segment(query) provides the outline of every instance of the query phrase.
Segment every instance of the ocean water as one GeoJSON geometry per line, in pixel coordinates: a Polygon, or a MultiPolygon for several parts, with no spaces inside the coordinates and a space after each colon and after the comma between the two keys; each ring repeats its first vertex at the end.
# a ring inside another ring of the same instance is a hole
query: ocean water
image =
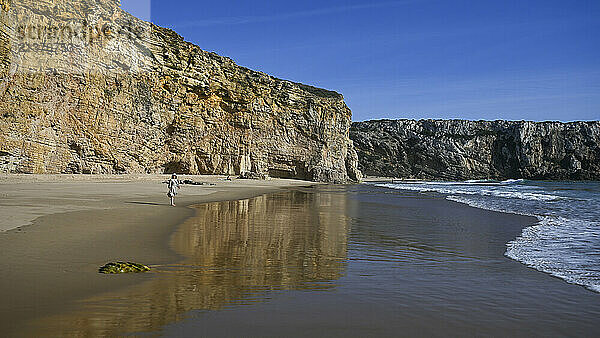
{"type": "Polygon", "coordinates": [[[519,236],[506,244],[506,256],[530,267],[562,279],[569,283],[580,285],[596,292],[600,292],[600,182],[534,181],[520,179],[501,181],[483,180],[479,181],[449,182],[413,181],[378,184],[377,186],[393,189],[445,195],[447,199],[483,209],[505,212],[537,217],[539,221],[535,225],[525,228],[519,236]]]}

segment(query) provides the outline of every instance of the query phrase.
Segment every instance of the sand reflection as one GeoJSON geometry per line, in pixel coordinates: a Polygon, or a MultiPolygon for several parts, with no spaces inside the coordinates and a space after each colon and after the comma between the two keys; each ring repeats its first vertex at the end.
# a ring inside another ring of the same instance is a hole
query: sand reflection
{"type": "Polygon", "coordinates": [[[334,288],[335,282],[344,272],[347,253],[348,219],[346,215],[346,194],[289,191],[245,200],[211,203],[198,206],[196,216],[185,221],[171,237],[171,247],[184,258],[179,264],[156,267],[155,278],[121,292],[103,295],[84,301],[84,309],[75,313],[47,318],[35,324],[35,328],[46,333],[65,335],[109,335],[127,332],[152,331],[163,325],[182,319],[190,310],[218,310],[230,306],[241,306],[266,300],[276,295],[272,290],[300,289],[318,292],[334,288]]]}

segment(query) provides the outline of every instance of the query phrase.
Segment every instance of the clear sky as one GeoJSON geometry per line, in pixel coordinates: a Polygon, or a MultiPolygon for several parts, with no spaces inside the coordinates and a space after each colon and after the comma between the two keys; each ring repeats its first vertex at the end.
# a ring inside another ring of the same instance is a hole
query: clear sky
{"type": "Polygon", "coordinates": [[[241,1],[157,0],[122,0],[123,6],[133,12],[145,13],[156,24],[173,29],[187,40],[206,50],[230,57],[240,65],[286,79],[338,91],[344,95],[356,121],[381,118],[439,118],[533,120],[600,120],[600,1],[508,0],[431,1],[423,0],[387,1],[330,0],[278,1],[250,0],[241,1]]]}

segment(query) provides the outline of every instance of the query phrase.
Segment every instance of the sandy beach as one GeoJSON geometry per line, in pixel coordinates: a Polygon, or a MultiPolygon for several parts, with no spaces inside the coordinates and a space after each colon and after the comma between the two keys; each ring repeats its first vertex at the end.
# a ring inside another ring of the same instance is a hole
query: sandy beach
{"type": "Polygon", "coordinates": [[[399,336],[461,337],[468,336],[514,337],[570,336],[593,337],[598,335],[597,319],[600,312],[597,293],[530,268],[505,256],[507,243],[536,222],[536,218],[475,208],[446,199],[437,194],[398,191],[369,184],[351,185],[313,185],[309,182],[281,180],[259,181],[223,181],[223,177],[193,177],[208,185],[183,187],[175,208],[169,207],[161,177],[25,177],[3,178],[2,191],[19,199],[2,199],[3,210],[10,210],[10,204],[32,207],[28,215],[45,212],[28,225],[0,233],[2,279],[0,283],[0,333],[5,336],[91,336],[158,335],[170,337],[227,336],[326,336],[330,337],[399,336]],[[151,265],[150,273],[126,275],[101,275],[97,267],[114,260],[129,260],[151,265]],[[61,205],[60,213],[51,213],[54,203],[61,205]]]}
{"type": "Polygon", "coordinates": [[[76,308],[76,301],[107,291],[112,291],[152,278],[153,274],[106,276],[97,273],[98,267],[110,261],[122,260],[156,264],[173,263],[181,257],[169,247],[169,236],[182,221],[195,213],[188,205],[212,201],[243,199],[294,186],[307,186],[315,183],[302,181],[273,179],[265,181],[239,180],[227,181],[224,176],[179,176],[180,180],[190,179],[205,185],[183,185],[176,199],[177,207],[169,207],[166,185],[161,183],[169,176],[126,175],[121,176],[60,175],[0,175],[0,268],[3,272],[0,285],[0,333],[16,336],[30,320],[76,308]]]}

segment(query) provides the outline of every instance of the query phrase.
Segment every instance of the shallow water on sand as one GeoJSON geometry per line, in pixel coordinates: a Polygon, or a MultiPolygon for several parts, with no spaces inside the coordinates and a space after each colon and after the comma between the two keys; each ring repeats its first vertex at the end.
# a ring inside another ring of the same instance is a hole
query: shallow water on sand
{"type": "Polygon", "coordinates": [[[154,278],[134,287],[85,300],[80,311],[47,318],[36,323],[36,329],[66,335],[91,335],[150,332],[158,331],[167,336],[460,336],[470,335],[516,336],[598,336],[597,320],[600,316],[600,295],[528,268],[504,256],[506,243],[517,238],[523,227],[533,224],[536,219],[478,209],[442,199],[366,185],[307,188],[267,195],[247,200],[210,203],[197,206],[197,214],[183,223],[171,237],[171,246],[183,259],[177,264],[154,267],[154,278]]]}
{"type": "Polygon", "coordinates": [[[533,181],[520,179],[501,181],[487,180],[456,182],[401,181],[394,183],[383,183],[378,185],[386,188],[421,192],[425,194],[436,193],[450,200],[463,203],[478,208],[534,216],[540,220],[535,225],[524,229],[521,235],[507,244],[506,256],[516,260],[528,266],[550,274],[571,283],[580,285],[600,293],[600,209],[600,182],[548,181],[533,181]]]}

